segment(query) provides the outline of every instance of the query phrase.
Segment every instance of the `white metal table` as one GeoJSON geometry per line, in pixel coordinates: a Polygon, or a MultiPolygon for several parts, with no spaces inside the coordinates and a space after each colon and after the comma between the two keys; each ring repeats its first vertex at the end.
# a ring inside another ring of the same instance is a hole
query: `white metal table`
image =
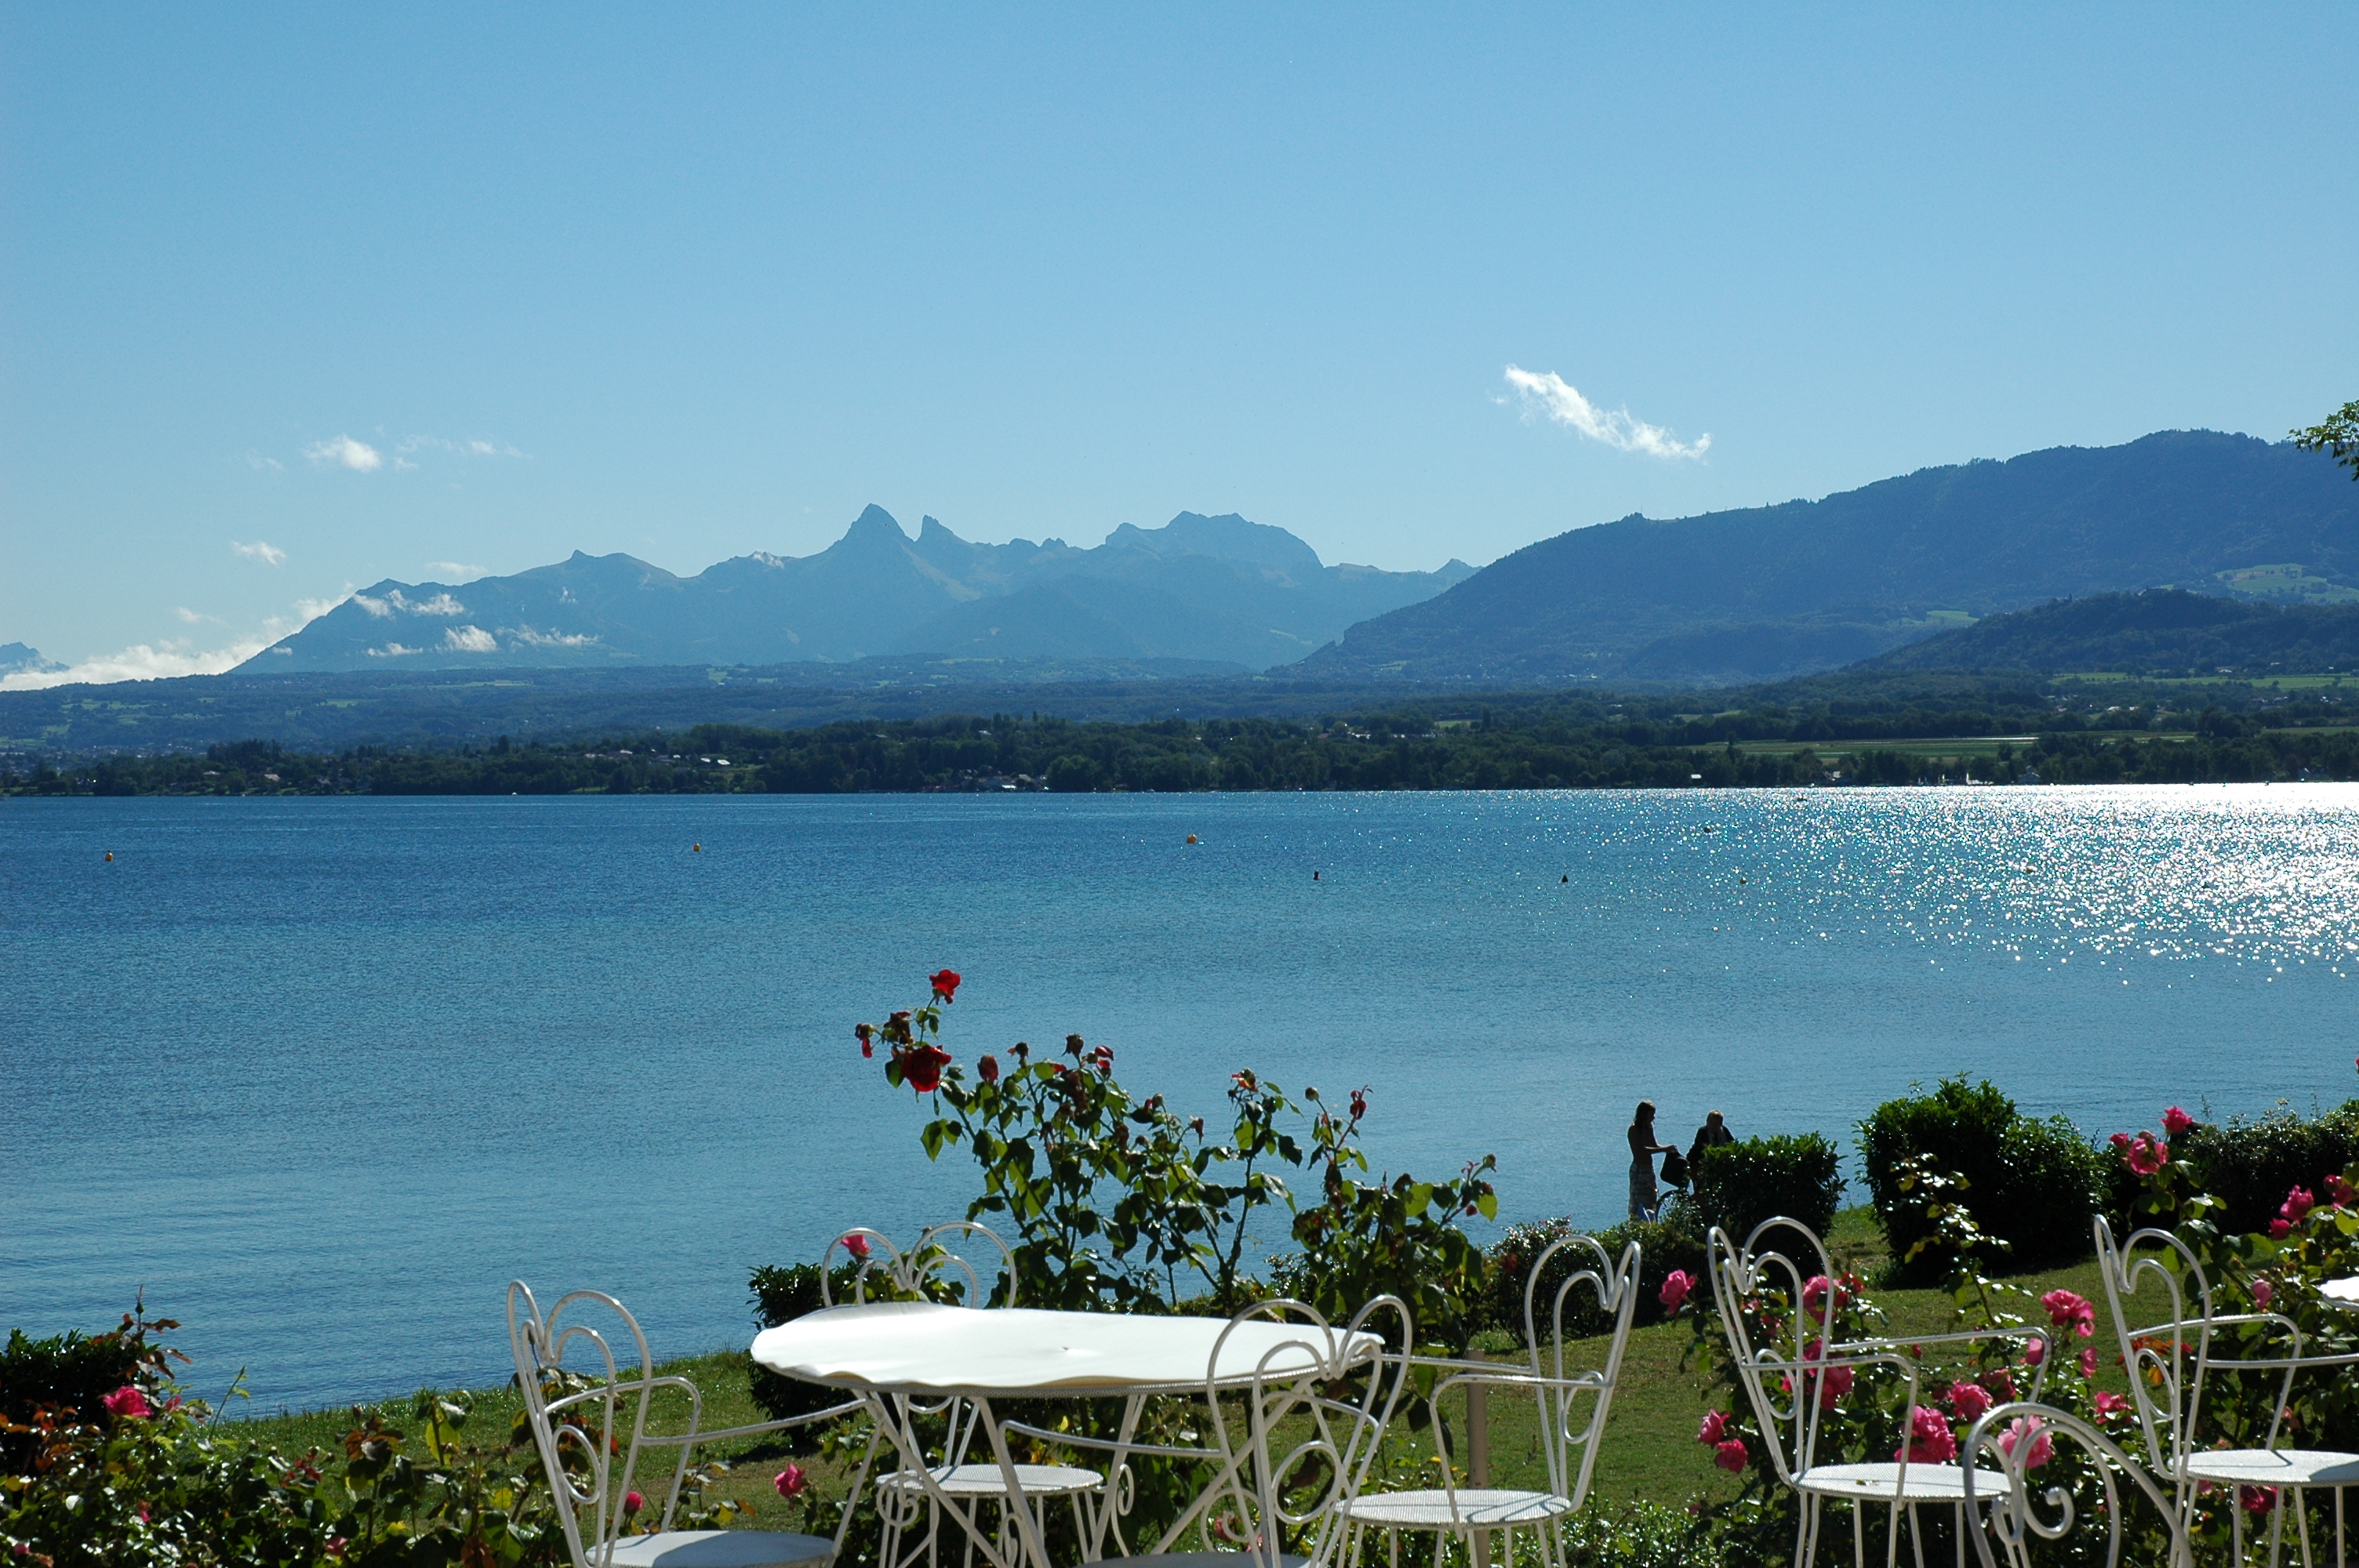
{"type": "MultiPolygon", "coordinates": [[[[1017,1470],[994,1399],[1124,1399],[1126,1402],[1112,1471],[1118,1472],[1147,1395],[1200,1393],[1323,1376],[1374,1361],[1383,1351],[1379,1336],[1310,1323],[1074,1313],[1017,1308],[979,1309],[913,1301],[830,1307],[764,1331],[752,1343],[753,1359],[781,1375],[859,1394],[869,1406],[878,1432],[899,1454],[903,1468],[945,1512],[956,1518],[993,1568],[1017,1568],[942,1493],[913,1425],[912,1405],[955,1395],[971,1401],[1005,1482],[1022,1551],[1033,1568],[1051,1568],[1038,1523],[1023,1502],[1017,1470]]],[[[1114,1510],[1109,1505],[1083,1543],[1087,1560],[1098,1559],[1114,1510]]]]}

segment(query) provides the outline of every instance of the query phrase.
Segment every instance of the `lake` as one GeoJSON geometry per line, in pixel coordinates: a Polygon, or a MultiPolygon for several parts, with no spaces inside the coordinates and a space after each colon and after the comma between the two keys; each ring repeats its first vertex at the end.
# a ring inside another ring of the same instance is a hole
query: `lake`
{"type": "Polygon", "coordinates": [[[897,1233],[961,1211],[975,1187],[962,1154],[924,1159],[915,1103],[859,1055],[851,1025],[920,1001],[932,969],[962,971],[944,1042],[960,1059],[1075,1033],[1112,1046],[1127,1086],[1212,1111],[1234,1068],[1332,1093],[1369,1087],[1371,1154],[1388,1169],[1440,1173],[1495,1152],[1504,1219],[1620,1217],[1631,1105],[1650,1096],[1677,1141],[1716,1106],[1739,1134],[1817,1130],[1850,1147],[1855,1120],[1912,1083],[1965,1070],[2095,1133],[2148,1125],[2173,1101],[2211,1116],[2337,1104],[2354,1091],[2352,973],[2359,956],[2359,786],[1344,795],[12,800],[0,803],[0,1328],[107,1327],[144,1287],[151,1308],[182,1320],[192,1388],[215,1396],[243,1365],[259,1411],[505,1379],[504,1283],[610,1289],[638,1311],[662,1353],[745,1342],[750,1267],[808,1259],[853,1223],[897,1233]]]}

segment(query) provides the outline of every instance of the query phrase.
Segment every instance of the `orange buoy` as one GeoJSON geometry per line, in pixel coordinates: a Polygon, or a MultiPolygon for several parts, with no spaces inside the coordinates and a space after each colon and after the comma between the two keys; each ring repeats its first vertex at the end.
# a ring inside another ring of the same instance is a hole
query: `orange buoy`
{"type": "Polygon", "coordinates": [[[694,842],[691,846],[692,852],[701,852],[701,842],[694,842]]]}
{"type": "Polygon", "coordinates": [[[1191,845],[1198,844],[1200,840],[1197,835],[1191,833],[1187,836],[1186,842],[1191,845]]]}
{"type": "Polygon", "coordinates": [[[111,863],[114,858],[111,851],[108,851],[104,853],[104,860],[111,863]]]}

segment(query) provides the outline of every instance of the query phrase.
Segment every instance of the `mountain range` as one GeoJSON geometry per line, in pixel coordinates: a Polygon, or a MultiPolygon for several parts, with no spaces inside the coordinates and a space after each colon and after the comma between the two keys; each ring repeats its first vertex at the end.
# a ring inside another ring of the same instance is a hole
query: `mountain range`
{"type": "Polygon", "coordinates": [[[2332,461],[2285,444],[2202,431],[2160,433],[2109,449],[2063,448],[1919,471],[1821,499],[1661,522],[1639,515],[1566,533],[1504,557],[1444,593],[1362,623],[1296,668],[1302,677],[1469,683],[1497,688],[1589,681],[1704,685],[1777,678],[1844,665],[1979,618],[2060,598],[2172,585],[2224,597],[2313,603],[2359,600],[2359,488],[2332,461]]]}
{"type": "Polygon", "coordinates": [[[1245,673],[1299,659],[1358,622],[1440,592],[1473,572],[1455,559],[1435,572],[1390,572],[1355,565],[1329,565],[1292,533],[1234,515],[1180,514],[1158,530],[1122,524],[1094,549],[1019,539],[1000,546],[966,541],[929,515],[913,541],[887,512],[870,505],[829,548],[800,559],[756,552],[682,578],[625,554],[588,557],[464,584],[377,582],[245,663],[242,672],[279,674],[377,669],[778,665],[908,654],[951,662],[1050,659],[1188,661],[1190,674],[1245,673]]]}

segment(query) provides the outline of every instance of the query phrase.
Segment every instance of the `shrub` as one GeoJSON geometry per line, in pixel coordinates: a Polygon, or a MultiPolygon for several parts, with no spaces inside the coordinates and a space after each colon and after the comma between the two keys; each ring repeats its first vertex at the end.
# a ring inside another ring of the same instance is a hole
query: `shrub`
{"type": "MultiPolygon", "coordinates": [[[[1673,1270],[1682,1270],[1700,1281],[1708,1271],[1701,1231],[1691,1206],[1675,1200],[1656,1222],[1627,1220],[1592,1234],[1609,1260],[1617,1261],[1624,1248],[1635,1240],[1641,1248],[1640,1297],[1634,1323],[1641,1325],[1661,1321],[1668,1315],[1659,1302],[1663,1281],[1673,1270]]],[[[1534,1261],[1560,1238],[1584,1233],[1567,1217],[1510,1226],[1491,1249],[1489,1325],[1523,1341],[1525,1289],[1534,1261]]],[[[1564,1325],[1567,1337],[1586,1337],[1608,1333],[1612,1325],[1593,1292],[1583,1287],[1567,1297],[1564,1325]]],[[[1551,1258],[1534,1300],[1535,1316],[1545,1325],[1562,1281],[1580,1269],[1584,1253],[1569,1250],[1551,1258]]]]}
{"type": "Polygon", "coordinates": [[[65,1424],[106,1424],[103,1399],[128,1384],[158,1390],[166,1379],[165,1357],[171,1353],[147,1344],[148,1333],[178,1327],[172,1320],[146,1320],[143,1303],[114,1330],[92,1336],[74,1331],[36,1341],[19,1329],[11,1330],[5,1352],[0,1352],[0,1464],[13,1471],[29,1465],[36,1446],[28,1428],[38,1411],[49,1409],[65,1424]]]}
{"type": "Polygon", "coordinates": [[[1835,1145],[1817,1133],[1750,1139],[1704,1150],[1690,1173],[1691,1199],[1700,1235],[1719,1225],[1740,1243],[1761,1221],[1781,1215],[1801,1221],[1823,1238],[1831,1224],[1844,1185],[1839,1174],[1840,1154],[1835,1145]]]}
{"type": "Polygon", "coordinates": [[[1900,1186],[1903,1163],[1930,1154],[1941,1169],[1965,1178],[1963,1201],[1987,1232],[2010,1244],[2006,1266],[2021,1270],[2084,1257],[2092,1244],[2091,1222],[2104,1193],[2104,1162],[2097,1150],[2062,1116],[2039,1120],[2020,1116],[2013,1100],[1987,1081],[1971,1086],[1962,1075],[1941,1081],[1933,1091],[1887,1101],[1860,1124],[1860,1149],[1872,1199],[1895,1260],[1896,1277],[1923,1281],[1937,1279],[1947,1263],[1930,1249],[1912,1265],[1905,1260],[1912,1245],[1933,1233],[1919,1199],[1900,1186]]]}
{"type": "MultiPolygon", "coordinates": [[[[2234,1118],[2222,1124],[2197,1124],[2169,1141],[2175,1156],[2190,1163],[2201,1187],[2223,1206],[2212,1217],[2221,1229],[2237,1235],[2265,1229],[2294,1185],[2324,1193],[2327,1177],[2343,1172],[2359,1159],[2359,1099],[2313,1118],[2304,1118],[2284,1106],[2258,1119],[2234,1118]]],[[[2137,1180],[2116,1160],[2107,1210],[2120,1217],[2137,1180]]]]}
{"type": "MultiPolygon", "coordinates": [[[[772,1328],[821,1309],[824,1303],[818,1264],[756,1267],[748,1280],[755,1319],[758,1328],[772,1328]]],[[[751,1397],[771,1420],[779,1420],[817,1411],[842,1400],[842,1391],[783,1376],[757,1363],[749,1363],[751,1397]]],[[[847,1263],[835,1270],[831,1284],[837,1300],[848,1300],[856,1269],[847,1263]]],[[[797,1446],[807,1446],[812,1439],[807,1428],[782,1434],[797,1446]]]]}

